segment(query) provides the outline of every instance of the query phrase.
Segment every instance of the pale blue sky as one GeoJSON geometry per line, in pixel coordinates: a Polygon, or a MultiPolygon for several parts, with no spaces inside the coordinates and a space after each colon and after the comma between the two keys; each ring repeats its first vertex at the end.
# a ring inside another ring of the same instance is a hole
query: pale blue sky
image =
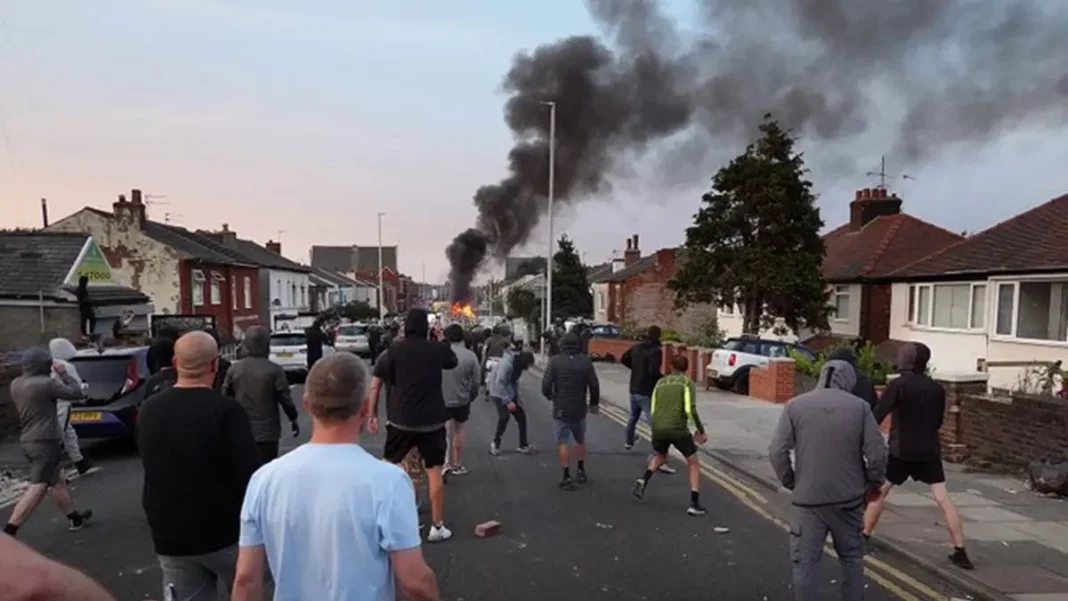
{"type": "MultiPolygon", "coordinates": [[[[498,86],[515,52],[576,33],[595,31],[579,0],[543,0],[536,2],[401,0],[310,0],[299,3],[281,0],[0,0],[0,226],[33,226],[39,222],[39,197],[48,197],[53,220],[87,205],[108,207],[117,195],[134,187],[166,196],[168,204],[150,208],[151,217],[195,228],[217,229],[225,221],[242,236],[263,242],[281,230],[284,254],[305,261],[310,244],[376,244],[375,212],[386,211],[385,243],[400,245],[401,269],[419,279],[424,262],[430,279],[445,277],[444,248],[454,234],[473,223],[472,192],[502,176],[511,139],[502,121],[498,86]]],[[[961,148],[933,163],[907,169],[915,179],[898,186],[908,211],[952,229],[979,229],[1068,190],[1062,174],[1068,159],[1068,143],[1060,132],[1021,131],[981,149],[961,148]]],[[[616,187],[615,198],[590,201],[559,215],[557,229],[571,232],[590,262],[605,260],[631,232],[640,234],[646,251],[680,242],[706,178],[664,192],[629,181],[616,187]]],[[[827,224],[841,223],[853,189],[872,183],[863,173],[830,179],[819,170],[820,148],[806,148],[827,224]]],[[[855,149],[859,160],[876,168],[881,148],[871,142],[855,149]]]]}

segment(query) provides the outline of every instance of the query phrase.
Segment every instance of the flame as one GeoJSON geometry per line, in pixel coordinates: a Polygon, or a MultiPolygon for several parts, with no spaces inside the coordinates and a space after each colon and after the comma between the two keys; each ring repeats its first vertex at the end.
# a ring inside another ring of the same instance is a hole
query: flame
{"type": "Polygon", "coordinates": [[[450,310],[453,315],[459,317],[463,317],[472,319],[476,317],[473,307],[468,303],[454,302],[451,306],[450,310]]]}

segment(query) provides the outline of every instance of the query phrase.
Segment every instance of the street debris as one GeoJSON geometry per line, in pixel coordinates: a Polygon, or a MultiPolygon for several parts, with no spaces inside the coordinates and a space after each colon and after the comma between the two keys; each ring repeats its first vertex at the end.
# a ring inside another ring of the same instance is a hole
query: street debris
{"type": "Polygon", "coordinates": [[[500,522],[493,520],[484,522],[476,526],[475,531],[475,535],[482,538],[488,538],[499,534],[502,526],[500,522]]]}
{"type": "Polygon", "coordinates": [[[726,527],[714,527],[714,532],[718,534],[725,534],[730,532],[730,529],[726,527]]]}
{"type": "Polygon", "coordinates": [[[615,527],[610,524],[606,524],[598,522],[594,525],[599,528],[607,530],[611,530],[615,527]]]}

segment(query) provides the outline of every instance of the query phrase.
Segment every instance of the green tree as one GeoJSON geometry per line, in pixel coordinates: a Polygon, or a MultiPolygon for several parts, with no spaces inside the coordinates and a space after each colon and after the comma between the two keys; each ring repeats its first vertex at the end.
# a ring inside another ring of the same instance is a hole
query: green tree
{"type": "Polygon", "coordinates": [[[558,240],[558,249],[553,258],[552,317],[568,318],[573,317],[592,317],[593,305],[592,295],[587,279],[586,269],[572,240],[565,234],[558,240]]]}
{"type": "Polygon", "coordinates": [[[670,284],[681,307],[691,303],[711,303],[717,306],[738,303],[743,310],[743,332],[754,334],[774,326],[777,317],[795,332],[804,327],[820,330],[827,330],[830,308],[822,270],[824,247],[818,232],[823,225],[801,153],[794,151],[796,139],[766,114],[760,129],[762,136],[712,177],[712,190],[704,195],[691,227],[687,229],[682,262],[670,284]]]}
{"type": "Polygon", "coordinates": [[[368,303],[361,301],[354,301],[337,308],[337,313],[339,316],[354,322],[374,319],[378,319],[378,310],[368,303]]]}
{"type": "Polygon", "coordinates": [[[507,302],[507,312],[510,317],[516,317],[521,318],[529,322],[537,319],[541,310],[540,303],[538,299],[532,291],[524,288],[514,287],[508,291],[506,302],[507,302]]]}

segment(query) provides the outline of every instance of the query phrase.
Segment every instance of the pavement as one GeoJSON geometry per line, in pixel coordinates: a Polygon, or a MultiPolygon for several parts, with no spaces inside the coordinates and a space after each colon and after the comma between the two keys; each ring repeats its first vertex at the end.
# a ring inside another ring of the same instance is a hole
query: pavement
{"type": "MultiPolygon", "coordinates": [[[[968,551],[978,569],[968,572],[952,567],[946,559],[951,549],[942,517],[926,486],[912,482],[892,491],[874,538],[874,559],[892,561],[929,571],[933,576],[952,583],[972,597],[1024,601],[1068,601],[1068,504],[1062,499],[1051,498],[1028,491],[1022,476],[970,471],[961,465],[946,463],[947,486],[963,520],[968,551]]],[[[697,407],[710,439],[701,449],[716,465],[739,478],[756,484],[773,508],[790,495],[778,483],[768,461],[767,448],[783,406],[719,390],[699,391],[697,407]]],[[[615,364],[597,364],[603,406],[624,420],[629,407],[628,370],[615,364]]]]}

